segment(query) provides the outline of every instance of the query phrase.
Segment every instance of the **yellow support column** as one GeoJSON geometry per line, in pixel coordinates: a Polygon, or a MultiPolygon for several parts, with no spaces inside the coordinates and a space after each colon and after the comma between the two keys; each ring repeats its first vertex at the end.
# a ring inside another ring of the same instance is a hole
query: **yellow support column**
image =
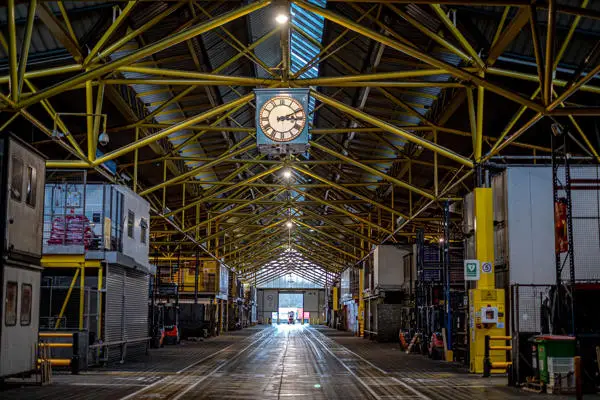
{"type": "MultiPolygon", "coordinates": [[[[477,284],[477,288],[469,291],[470,345],[470,373],[483,373],[484,358],[485,336],[505,336],[505,296],[504,289],[495,289],[494,264],[493,196],[491,188],[475,188],[474,192],[475,242],[476,257],[479,262],[480,278],[477,284]]],[[[490,361],[497,362],[506,362],[506,351],[495,350],[490,352],[490,361]]]]}

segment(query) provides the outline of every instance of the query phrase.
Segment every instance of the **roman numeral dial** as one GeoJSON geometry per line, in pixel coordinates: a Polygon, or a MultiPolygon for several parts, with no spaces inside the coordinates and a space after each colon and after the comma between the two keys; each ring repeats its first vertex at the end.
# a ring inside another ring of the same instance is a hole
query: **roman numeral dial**
{"type": "Polygon", "coordinates": [[[291,97],[283,96],[276,96],[266,101],[259,111],[259,125],[264,134],[272,140],[279,142],[285,142],[290,141],[298,137],[305,127],[306,121],[306,114],[304,108],[301,103],[291,97]]]}

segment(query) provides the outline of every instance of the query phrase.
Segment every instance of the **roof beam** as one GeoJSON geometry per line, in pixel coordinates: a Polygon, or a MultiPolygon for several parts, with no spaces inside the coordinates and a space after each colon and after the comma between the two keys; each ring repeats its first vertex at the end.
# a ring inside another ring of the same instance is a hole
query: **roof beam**
{"type": "MultiPolygon", "coordinates": [[[[40,4],[38,8],[37,13],[40,19],[46,26],[51,33],[73,57],[77,63],[81,63],[84,58],[79,48],[79,46],[73,39],[69,33],[46,4],[40,4]]],[[[43,90],[32,97],[38,96],[45,91],[43,90]]],[[[35,103],[40,100],[36,100],[35,103]]],[[[86,82],[84,81],[79,83],[86,82]]]]}
{"type": "Polygon", "coordinates": [[[70,87],[74,86],[99,77],[107,73],[115,71],[117,68],[133,64],[134,62],[144,58],[185,41],[195,36],[202,34],[248,14],[269,5],[272,0],[261,0],[239,8],[233,11],[169,36],[135,51],[126,56],[91,69],[72,78],[54,85],[35,94],[22,101],[18,105],[19,108],[26,107],[62,92],[70,87]]]}
{"type": "Polygon", "coordinates": [[[330,11],[311,4],[303,0],[293,0],[293,3],[320,16],[388,46],[437,68],[445,70],[456,78],[465,80],[477,85],[485,87],[486,89],[515,102],[525,105],[535,111],[543,112],[543,106],[539,104],[485,80],[485,79],[471,73],[461,68],[454,66],[425,53],[366,28],[348,19],[330,11]]]}
{"type": "MultiPolygon", "coordinates": [[[[413,134],[405,130],[399,128],[378,118],[372,116],[366,113],[351,107],[341,102],[317,92],[311,91],[312,96],[323,103],[341,111],[387,131],[404,139],[428,149],[459,163],[471,168],[473,167],[473,162],[465,157],[450,150],[413,134]]],[[[395,178],[388,177],[398,182],[397,185],[410,190],[420,190],[410,186],[395,178]]],[[[331,150],[311,140],[311,146],[315,146],[324,151],[331,152],[331,150]]]]}

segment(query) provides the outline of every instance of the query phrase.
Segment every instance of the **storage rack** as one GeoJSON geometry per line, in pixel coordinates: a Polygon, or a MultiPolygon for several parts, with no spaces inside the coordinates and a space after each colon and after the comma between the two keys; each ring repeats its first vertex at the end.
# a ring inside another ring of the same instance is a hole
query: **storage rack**
{"type": "Polygon", "coordinates": [[[422,334],[427,345],[432,334],[438,332],[445,328],[448,348],[454,351],[455,358],[466,363],[468,359],[467,348],[467,326],[466,322],[467,308],[465,301],[466,294],[463,267],[464,244],[452,235],[448,226],[441,241],[433,244],[425,242],[423,231],[417,231],[416,256],[415,309],[417,331],[422,334]]]}

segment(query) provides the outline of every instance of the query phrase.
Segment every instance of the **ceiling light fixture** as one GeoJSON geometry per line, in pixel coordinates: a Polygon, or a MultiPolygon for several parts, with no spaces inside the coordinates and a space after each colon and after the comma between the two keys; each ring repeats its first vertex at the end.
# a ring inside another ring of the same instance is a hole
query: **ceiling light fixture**
{"type": "Polygon", "coordinates": [[[285,13],[281,13],[277,15],[275,19],[278,24],[282,25],[288,22],[289,18],[288,15],[284,14],[285,13]]]}
{"type": "Polygon", "coordinates": [[[283,174],[284,178],[289,179],[292,177],[292,173],[290,169],[285,169],[283,172],[283,174]]]}
{"type": "Polygon", "coordinates": [[[294,224],[290,221],[289,220],[286,224],[287,228],[290,229],[292,228],[294,224]]]}

